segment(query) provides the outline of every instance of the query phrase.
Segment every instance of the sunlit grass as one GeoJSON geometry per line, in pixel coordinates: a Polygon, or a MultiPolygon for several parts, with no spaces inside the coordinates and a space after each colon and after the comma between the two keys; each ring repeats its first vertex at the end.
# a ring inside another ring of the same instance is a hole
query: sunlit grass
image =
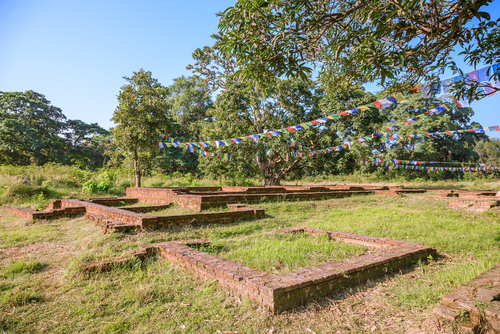
{"type": "Polygon", "coordinates": [[[190,227],[174,231],[154,231],[129,234],[110,233],[103,236],[99,227],[83,217],[32,223],[10,215],[4,210],[0,210],[0,330],[7,333],[100,332],[209,333],[225,332],[258,333],[307,333],[309,329],[317,333],[370,333],[374,322],[381,333],[434,332],[422,322],[432,315],[432,311],[444,295],[500,262],[500,212],[497,208],[484,212],[448,209],[445,201],[424,199],[422,195],[399,197],[372,195],[348,198],[303,202],[279,202],[251,204],[266,210],[266,218],[232,224],[190,227]],[[236,298],[211,280],[197,278],[185,270],[160,259],[140,265],[131,264],[105,273],[82,274],[81,268],[91,263],[126,257],[128,252],[139,250],[141,245],[163,241],[200,239],[211,241],[217,254],[252,267],[274,273],[331,261],[339,255],[357,255],[341,248],[343,244],[308,235],[284,237],[272,234],[275,229],[294,226],[308,226],[421,243],[436,248],[441,256],[430,263],[401,272],[389,272],[389,276],[337,292],[283,315],[271,315],[249,300],[236,298]],[[46,266],[40,270],[25,270],[31,258],[46,266]],[[403,321],[394,321],[397,314],[404,314],[403,321]],[[336,300],[335,306],[328,300],[336,300]]]}
{"type": "Polygon", "coordinates": [[[304,233],[287,235],[275,234],[266,234],[260,233],[247,238],[241,238],[234,240],[227,240],[221,239],[212,243],[207,246],[198,248],[199,250],[229,260],[246,265],[252,268],[274,274],[280,274],[297,270],[303,268],[340,260],[362,254],[369,249],[364,246],[353,244],[348,244],[331,240],[326,234],[313,236],[304,233]]]}

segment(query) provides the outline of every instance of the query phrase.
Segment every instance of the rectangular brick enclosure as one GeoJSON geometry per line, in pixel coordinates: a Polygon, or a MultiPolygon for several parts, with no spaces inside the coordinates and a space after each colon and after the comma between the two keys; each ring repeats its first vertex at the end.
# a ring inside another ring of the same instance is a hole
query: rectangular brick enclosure
{"type": "Polygon", "coordinates": [[[312,200],[349,197],[355,195],[366,195],[376,193],[388,195],[398,195],[402,193],[412,193],[425,192],[425,190],[415,189],[403,189],[398,187],[376,186],[364,186],[332,185],[330,186],[278,186],[256,187],[189,187],[167,188],[127,188],[126,193],[127,197],[136,198],[141,202],[156,204],[166,204],[177,203],[180,207],[192,209],[198,211],[206,210],[212,207],[222,207],[228,204],[245,203],[255,203],[263,201],[275,199],[296,200],[312,200]]]}
{"type": "Polygon", "coordinates": [[[189,245],[207,243],[202,241],[184,243],[177,241],[167,242],[143,246],[144,253],[152,253],[152,249],[158,249],[163,257],[203,278],[217,279],[218,283],[227,288],[236,295],[249,297],[270,310],[274,313],[285,311],[304,304],[309,301],[328,294],[342,287],[353,285],[384,274],[389,270],[397,270],[411,265],[419,260],[426,260],[429,255],[436,256],[436,251],[424,245],[380,238],[306,227],[282,229],[276,232],[283,233],[297,232],[315,234],[325,233],[335,240],[344,242],[361,244],[377,249],[372,252],[341,261],[319,265],[276,276],[193,249],[189,245]]]}
{"type": "MultiPolygon", "coordinates": [[[[12,213],[28,219],[48,219],[85,214],[89,218],[101,224],[104,232],[114,229],[123,231],[133,229],[151,229],[198,224],[232,222],[236,220],[263,217],[264,211],[260,209],[245,208],[242,204],[257,203],[274,199],[291,200],[319,200],[333,198],[341,198],[359,195],[379,194],[397,196],[406,193],[421,193],[427,191],[420,189],[406,189],[390,186],[364,186],[340,185],[298,186],[243,187],[186,187],[164,188],[126,188],[127,197],[115,198],[65,199],[54,201],[47,206],[46,210],[40,211],[27,208],[8,208],[12,213]],[[187,208],[200,212],[211,208],[229,206],[231,210],[227,212],[206,212],[187,215],[153,216],[144,213],[166,208],[174,203],[181,208],[187,208]],[[150,204],[140,207],[129,207],[124,205],[134,204],[139,202],[150,204]]],[[[500,204],[500,197],[490,196],[496,193],[489,191],[475,191],[429,190],[442,196],[435,196],[431,198],[457,198],[453,205],[470,205],[471,200],[477,206],[490,207],[500,204]]]]}
{"type": "Polygon", "coordinates": [[[191,225],[230,223],[240,220],[245,220],[264,217],[264,209],[247,208],[245,205],[237,204],[228,205],[230,211],[224,212],[207,212],[190,214],[168,215],[151,215],[143,213],[167,208],[172,204],[160,205],[137,206],[127,207],[118,207],[118,205],[137,203],[138,199],[124,198],[101,198],[85,200],[69,199],[57,200],[50,203],[45,211],[38,211],[27,208],[9,208],[10,212],[28,219],[43,219],[58,218],[66,216],[72,216],[85,214],[86,217],[99,223],[103,228],[104,233],[112,230],[123,231],[139,229],[142,230],[148,230],[162,228],[173,228],[191,225]]]}

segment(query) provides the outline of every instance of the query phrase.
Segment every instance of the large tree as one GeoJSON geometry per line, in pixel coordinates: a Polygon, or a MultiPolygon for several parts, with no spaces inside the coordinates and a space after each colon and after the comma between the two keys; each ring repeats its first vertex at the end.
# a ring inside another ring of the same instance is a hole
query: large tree
{"type": "MultiPolygon", "coordinates": [[[[434,161],[448,162],[452,161],[471,162],[476,161],[479,157],[474,149],[478,141],[488,138],[485,134],[477,133],[459,133],[452,136],[448,135],[416,138],[407,138],[406,135],[415,134],[421,134],[439,132],[450,130],[461,130],[482,127],[477,122],[473,122],[471,119],[474,114],[473,109],[468,107],[465,108],[449,105],[449,110],[444,111],[437,116],[429,116],[427,119],[416,122],[402,128],[398,133],[400,139],[397,141],[387,142],[387,154],[394,159],[434,161]]],[[[442,104],[442,101],[430,99],[424,99],[417,95],[409,98],[411,105],[402,105],[393,109],[390,116],[393,119],[404,120],[415,116],[442,104]]]]}
{"type": "Polygon", "coordinates": [[[88,168],[92,169],[102,167],[106,158],[104,152],[100,149],[97,137],[111,134],[96,123],[88,124],[79,120],[67,120],[61,109],[52,105],[43,95],[32,91],[24,92],[0,92],[0,162],[24,165],[32,163],[40,165],[49,162],[54,162],[66,164],[75,164],[82,168],[88,168]]]}
{"type": "Polygon", "coordinates": [[[31,91],[24,92],[0,92],[0,150],[2,158],[6,163],[27,164],[43,164],[49,161],[53,161],[64,157],[64,151],[65,145],[64,141],[58,134],[62,133],[66,126],[66,119],[61,109],[50,104],[44,95],[31,91]]]}
{"type": "MultiPolygon", "coordinates": [[[[421,82],[435,80],[444,69],[451,68],[460,73],[454,61],[449,59],[451,54],[463,47],[462,55],[465,61],[473,65],[493,63],[499,61],[499,21],[491,21],[485,7],[494,0],[466,0],[450,1],[418,0],[363,1],[359,0],[324,0],[320,1],[306,0],[240,0],[221,14],[220,28],[223,36],[221,42],[222,49],[236,58],[240,73],[247,77],[260,80],[270,80],[274,77],[297,75],[304,77],[317,65],[322,66],[320,73],[336,83],[360,83],[381,80],[381,84],[396,89],[411,88],[421,82]]],[[[459,95],[476,95],[475,87],[465,80],[457,87],[459,95]]],[[[494,76],[500,79],[500,70],[494,76]]]]}
{"type": "MultiPolygon", "coordinates": [[[[240,81],[235,74],[237,68],[235,60],[218,52],[217,45],[213,48],[197,49],[193,55],[196,61],[195,66],[190,67],[204,79],[212,92],[218,92],[213,108],[209,113],[215,120],[210,126],[204,128],[202,135],[205,141],[234,138],[251,134],[257,134],[302,123],[325,116],[320,112],[318,105],[322,92],[312,80],[307,79],[274,80],[265,88],[240,81]]],[[[324,146],[331,146],[337,136],[325,127],[313,126],[306,130],[274,136],[266,135],[256,142],[251,141],[219,148],[217,152],[232,153],[233,157],[229,163],[221,158],[203,158],[203,166],[206,173],[220,176],[221,173],[233,173],[237,171],[241,174],[249,175],[256,174],[261,176],[262,185],[279,185],[282,178],[296,170],[302,172],[307,169],[324,170],[327,157],[319,156],[306,159],[294,156],[293,151],[297,147],[317,148],[324,146]]]]}
{"type": "Polygon", "coordinates": [[[477,143],[475,150],[479,156],[479,161],[486,164],[488,166],[495,166],[500,167],[500,139],[496,138],[488,138],[477,143]]]}
{"type": "Polygon", "coordinates": [[[152,78],[152,72],[141,69],[130,77],[123,77],[128,83],[121,87],[118,97],[119,104],[116,109],[112,118],[116,125],[112,130],[116,146],[119,152],[127,155],[131,155],[133,161],[136,181],[136,187],[141,187],[141,176],[145,167],[150,165],[158,151],[152,143],[158,140],[161,134],[169,133],[171,120],[170,113],[170,106],[168,98],[168,88],[161,85],[157,79],[152,78]]]}

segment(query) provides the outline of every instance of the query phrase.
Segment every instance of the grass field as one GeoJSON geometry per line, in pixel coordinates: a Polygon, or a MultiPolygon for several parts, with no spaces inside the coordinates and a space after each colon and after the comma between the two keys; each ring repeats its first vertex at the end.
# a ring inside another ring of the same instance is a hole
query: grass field
{"type": "Polygon", "coordinates": [[[11,333],[117,333],[347,333],[453,333],[453,327],[437,320],[431,310],[441,302],[442,296],[500,262],[500,211],[494,209],[484,212],[449,209],[443,200],[425,200],[421,194],[398,197],[375,195],[369,196],[306,202],[274,202],[255,205],[266,210],[266,218],[223,226],[208,226],[171,231],[158,231],[133,234],[101,234],[101,229],[85,218],[55,220],[35,223],[17,218],[0,209],[0,332],[11,333]],[[270,238],[272,230],[292,226],[308,226],[416,242],[436,248],[442,256],[436,261],[401,272],[391,272],[385,277],[339,291],[289,312],[274,316],[248,299],[238,300],[214,282],[192,276],[184,270],[160,259],[143,263],[133,262],[105,273],[82,274],[81,267],[94,262],[122,258],[143,244],[172,240],[203,239],[224,247],[215,247],[211,250],[240,261],[251,261],[257,253],[263,256],[251,265],[258,266],[261,261],[269,271],[278,270],[275,263],[285,263],[293,254],[306,253],[316,246],[321,248],[315,257],[301,256],[282,267],[286,270],[311,265],[311,260],[328,261],[326,254],[341,247],[319,239],[300,247],[282,247],[273,252],[280,243],[305,241],[270,238]]]}
{"type": "Polygon", "coordinates": [[[198,250],[235,262],[240,263],[255,269],[264,271],[268,273],[278,275],[303,268],[337,261],[363,254],[368,251],[367,247],[355,244],[349,244],[332,240],[326,235],[313,236],[306,234],[281,235],[263,231],[259,233],[255,233],[248,237],[226,238],[215,240],[210,245],[203,247],[198,247],[198,250]]]}

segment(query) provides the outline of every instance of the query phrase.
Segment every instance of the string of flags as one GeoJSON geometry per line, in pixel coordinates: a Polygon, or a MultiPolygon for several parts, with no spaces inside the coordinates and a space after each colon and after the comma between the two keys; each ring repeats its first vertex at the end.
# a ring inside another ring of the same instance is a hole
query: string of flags
{"type": "Polygon", "coordinates": [[[470,83],[484,83],[482,87],[477,87],[477,92],[485,95],[486,96],[491,96],[500,92],[500,82],[493,77],[500,68],[500,64],[495,64],[465,74],[460,76],[456,76],[436,83],[416,88],[412,92],[414,93],[419,90],[421,91],[424,98],[431,98],[442,94],[441,99],[448,97],[455,101],[459,106],[468,105],[470,101],[462,100],[456,101],[453,96],[449,95],[457,81],[458,82],[465,80],[470,83]]]}
{"type": "Polygon", "coordinates": [[[470,164],[482,166],[486,165],[482,163],[457,162],[454,161],[446,162],[427,161],[413,160],[389,159],[380,158],[374,157],[369,158],[365,157],[362,157],[363,161],[383,162],[386,163],[407,164],[415,165],[428,164],[470,164]]]}
{"type": "Polygon", "coordinates": [[[373,140],[374,138],[379,137],[388,136],[391,140],[395,140],[395,138],[399,138],[399,135],[396,133],[392,134],[391,130],[398,130],[404,125],[409,125],[416,121],[421,119],[423,120],[430,116],[435,116],[446,110],[449,110],[449,107],[444,104],[423,113],[411,118],[404,121],[405,122],[398,123],[388,128],[384,129],[380,132],[376,132],[365,137],[360,137],[356,139],[349,143],[349,142],[343,143],[348,146],[351,146],[357,142],[361,144],[361,143],[373,140]]]}
{"type": "Polygon", "coordinates": [[[192,147],[188,147],[189,152],[197,154],[201,156],[206,156],[206,157],[210,156],[226,158],[230,159],[232,155],[232,154],[225,153],[221,153],[211,152],[200,150],[196,148],[192,147]]]}
{"type": "Polygon", "coordinates": [[[360,160],[355,160],[355,163],[360,164],[364,164],[376,166],[381,167],[393,167],[397,169],[415,170],[434,171],[492,171],[499,170],[499,168],[495,166],[493,167],[482,167],[484,166],[478,167],[436,167],[417,165],[408,165],[396,164],[384,162],[376,162],[360,160]]]}
{"type": "MultiPolygon", "coordinates": [[[[379,136],[387,136],[393,140],[400,137],[393,131],[399,130],[401,126],[413,124],[416,121],[425,119],[429,116],[435,116],[450,108],[445,104],[442,105],[410,118],[402,122],[393,125],[378,132],[376,132],[365,137],[358,138],[351,142],[343,143],[349,147],[351,147],[355,142],[361,143],[370,141],[379,136]]],[[[222,154],[200,150],[196,147],[192,145],[187,145],[193,143],[182,143],[167,135],[163,135],[168,143],[162,142],[155,143],[158,148],[173,147],[188,149],[191,153],[196,153],[202,156],[206,156],[231,157],[232,154],[222,154]]],[[[294,145],[294,153],[291,153],[296,157],[304,157],[300,150],[304,150],[305,146],[301,145],[294,145]]],[[[342,145],[333,147],[333,150],[328,152],[339,151],[343,149],[342,145]]],[[[310,140],[311,144],[318,143],[320,140],[310,140]]],[[[216,147],[226,146],[224,144],[216,147]]],[[[324,150],[328,150],[332,148],[321,149],[324,150]]],[[[308,155],[312,156],[313,154],[308,155]]]]}
{"type": "MultiPolygon", "coordinates": [[[[175,147],[188,149],[191,153],[195,153],[204,156],[225,157],[230,158],[233,154],[228,154],[218,153],[200,150],[200,148],[211,147],[219,147],[232,145],[250,141],[256,142],[261,138],[265,136],[276,136],[280,134],[289,132],[293,133],[297,131],[306,130],[313,126],[320,125],[332,120],[337,120],[344,116],[356,115],[361,110],[377,109],[387,107],[408,101],[399,93],[394,96],[390,96],[386,98],[336,114],[307,122],[277,130],[265,131],[263,133],[228,139],[212,141],[196,142],[180,142],[168,135],[162,135],[165,141],[156,142],[156,146],[160,148],[175,147]]],[[[351,142],[347,142],[342,145],[311,151],[305,154],[301,152],[305,147],[302,145],[294,145],[294,152],[289,154],[298,157],[303,157],[312,156],[318,154],[324,154],[342,150],[346,147],[350,147],[357,142],[359,144],[370,141],[379,136],[386,136],[393,140],[401,138],[397,133],[391,133],[400,129],[400,125],[408,125],[420,119],[425,119],[429,115],[437,115],[445,110],[449,110],[446,103],[422,114],[411,118],[405,121],[365,137],[359,137],[351,142]]],[[[420,90],[425,98],[433,97],[442,92],[446,95],[452,90],[454,83],[465,79],[469,82],[477,82],[492,81],[494,75],[500,68],[500,64],[495,64],[490,66],[442,81],[438,83],[412,89],[409,94],[413,94],[420,90]]],[[[447,134],[452,135],[465,132],[482,133],[485,131],[500,131],[500,127],[496,126],[495,127],[461,130],[409,135],[404,136],[408,138],[415,138],[428,137],[447,134]]],[[[492,96],[498,92],[493,88],[500,88],[500,82],[494,80],[493,82],[481,88],[487,96],[492,96]]],[[[461,104],[453,98],[453,102],[461,107],[461,104]]]]}
{"type": "MultiPolygon", "coordinates": [[[[200,156],[211,157],[209,156],[215,157],[219,157],[231,159],[232,154],[224,153],[209,152],[207,151],[201,150],[195,147],[188,146],[182,148],[187,148],[189,152],[200,155],[200,156]]],[[[168,143],[176,144],[180,144],[177,140],[169,136],[165,136],[165,140],[166,139],[168,143]]],[[[160,146],[159,145],[157,142],[157,146],[160,146]]],[[[176,147],[180,147],[182,146],[178,146],[176,147]]]]}
{"type": "Polygon", "coordinates": [[[393,140],[401,137],[396,133],[392,133],[392,131],[398,130],[404,125],[409,125],[416,121],[425,119],[429,116],[435,116],[439,114],[445,110],[449,110],[445,104],[427,111],[424,113],[411,118],[405,121],[392,126],[364,137],[360,137],[350,142],[346,142],[338,146],[324,148],[304,153],[298,150],[293,150],[295,151],[289,153],[290,156],[299,157],[310,157],[314,155],[321,154],[325,154],[330,153],[336,151],[341,151],[345,148],[350,148],[356,143],[360,144],[371,141],[375,138],[380,137],[386,136],[393,140]]]}
{"type": "Polygon", "coordinates": [[[167,140],[155,143],[159,148],[170,147],[181,147],[179,148],[195,147],[199,148],[206,147],[217,147],[228,146],[236,144],[240,144],[247,141],[256,141],[266,136],[276,136],[283,133],[293,133],[297,131],[306,130],[313,126],[320,125],[332,120],[337,120],[344,116],[356,115],[360,111],[365,110],[382,108],[407,102],[407,100],[399,93],[394,96],[390,96],[386,98],[361,106],[335,114],[307,122],[284,128],[264,132],[259,134],[255,134],[246,136],[214,141],[192,142],[180,142],[174,139],[170,141],[171,137],[167,135],[162,135],[162,138],[167,140]]]}
{"type": "MultiPolygon", "coordinates": [[[[447,131],[419,134],[405,135],[402,137],[413,138],[421,138],[437,136],[442,135],[453,135],[461,133],[485,133],[485,131],[500,131],[500,126],[491,126],[489,127],[482,127],[474,129],[456,130],[445,130],[447,131]]],[[[330,153],[336,151],[341,151],[345,148],[351,148],[352,144],[357,142],[361,144],[366,141],[357,140],[350,143],[345,143],[342,145],[320,149],[303,153],[299,151],[290,152],[289,155],[296,157],[309,157],[320,154],[325,154],[330,153]]],[[[397,138],[402,138],[396,133],[388,137],[392,140],[394,140],[397,138]]],[[[378,136],[369,135],[365,138],[371,138],[370,140],[378,136]]],[[[375,133],[379,135],[379,132],[375,133]]]]}

